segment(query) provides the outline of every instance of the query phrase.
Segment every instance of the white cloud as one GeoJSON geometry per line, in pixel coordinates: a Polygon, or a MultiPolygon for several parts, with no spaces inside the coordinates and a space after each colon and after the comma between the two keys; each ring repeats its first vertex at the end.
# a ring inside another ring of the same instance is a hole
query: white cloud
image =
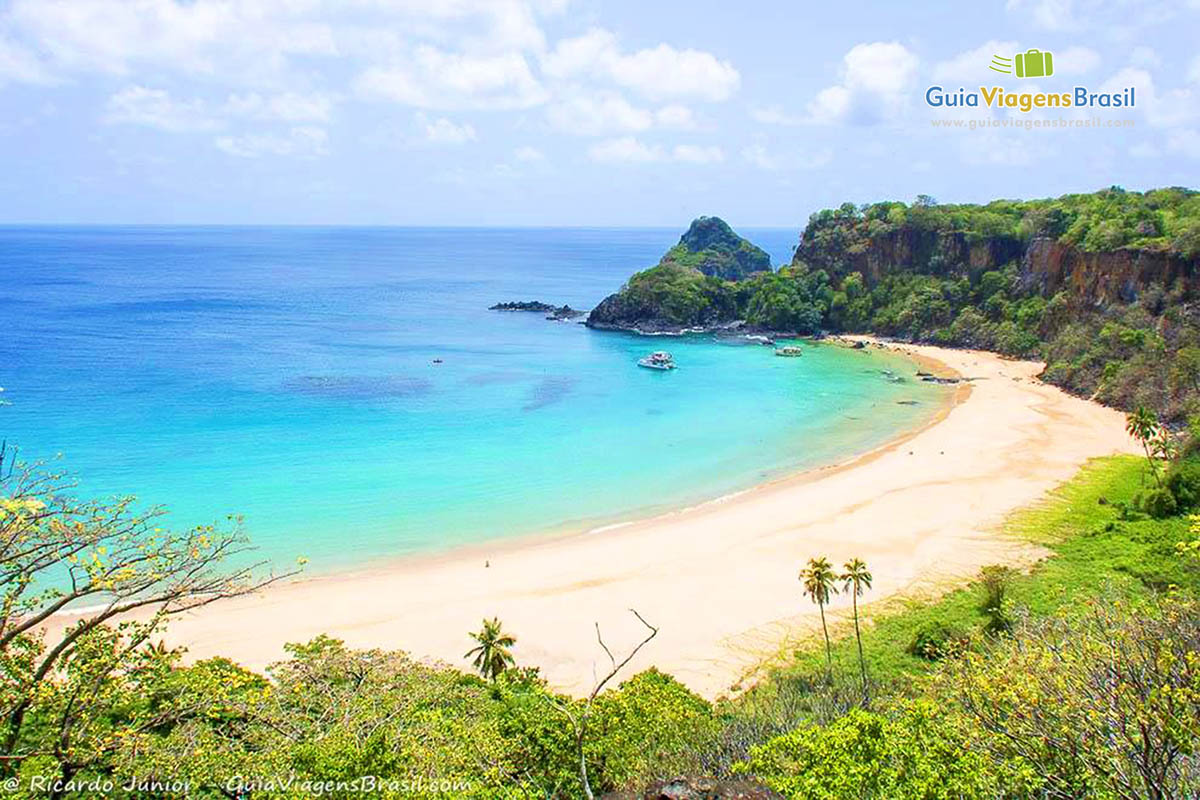
{"type": "Polygon", "coordinates": [[[483,56],[447,52],[429,45],[418,46],[410,59],[384,67],[370,67],[357,78],[356,87],[366,97],[387,100],[421,108],[446,110],[499,109],[520,109],[538,105],[546,99],[545,91],[532,73],[524,56],[515,52],[483,56]]]}
{"type": "MultiPolygon", "coordinates": [[[[1008,0],[1007,7],[1014,22],[1041,30],[1066,32],[1076,34],[1090,30],[1101,32],[1107,38],[1120,41],[1131,39],[1133,34],[1148,27],[1163,24],[1179,14],[1184,5],[1177,0],[1008,0]]],[[[1198,0],[1188,0],[1188,4],[1195,8],[1200,8],[1198,0]]]]}
{"type": "Polygon", "coordinates": [[[294,127],[285,134],[265,133],[254,133],[241,136],[221,136],[214,141],[217,148],[231,155],[246,158],[255,158],[266,155],[308,158],[322,156],[327,153],[327,134],[324,129],[308,126],[294,127]]]}
{"type": "Polygon", "coordinates": [[[697,164],[719,163],[725,159],[724,151],[720,147],[686,144],[677,145],[668,150],[658,144],[647,144],[634,137],[628,136],[604,140],[593,145],[587,153],[592,160],[603,163],[645,163],[670,161],[697,164]]]}
{"type": "Polygon", "coordinates": [[[683,130],[689,130],[695,128],[697,124],[692,110],[688,107],[677,104],[660,107],[655,113],[655,120],[658,127],[683,130]]]}
{"type": "Polygon", "coordinates": [[[0,37],[0,85],[9,82],[37,84],[53,83],[54,80],[35,55],[27,48],[13,41],[0,37]]]}
{"type": "Polygon", "coordinates": [[[843,58],[841,81],[820,91],[807,106],[808,116],[812,122],[825,124],[846,121],[868,124],[895,118],[902,113],[910,101],[916,77],[918,58],[903,45],[897,42],[860,43],[849,50],[843,58]]]}
{"type": "Polygon", "coordinates": [[[619,59],[612,65],[612,74],[617,83],[652,98],[694,97],[702,100],[719,101],[727,99],[740,85],[740,75],[728,61],[720,61],[709,53],[690,49],[678,50],[665,43],[652,49],[642,50],[619,59]]]}
{"type": "Polygon", "coordinates": [[[608,66],[614,58],[619,57],[619,46],[615,35],[606,30],[593,28],[581,36],[560,40],[553,50],[542,59],[542,72],[549,77],[557,79],[568,79],[586,75],[602,78],[608,71],[608,66]]]}
{"type": "Polygon", "coordinates": [[[1007,10],[1022,12],[1022,18],[1030,20],[1036,27],[1054,31],[1065,30],[1079,26],[1074,13],[1072,0],[1008,0],[1007,10]]]}
{"type": "Polygon", "coordinates": [[[166,131],[176,132],[212,130],[221,126],[210,115],[199,101],[180,101],[173,99],[167,91],[139,86],[130,86],[110,96],[106,108],[105,121],[112,124],[131,124],[155,128],[166,131]]]}
{"type": "Polygon", "coordinates": [[[127,76],[144,67],[208,76],[218,74],[269,79],[293,56],[330,55],[337,51],[329,23],[302,15],[297,3],[268,2],[234,3],[209,0],[182,3],[171,0],[13,0],[2,22],[26,41],[35,42],[44,64],[53,73],[101,72],[127,76]]]}
{"type": "Polygon", "coordinates": [[[714,146],[682,145],[676,145],[672,151],[673,160],[701,164],[723,162],[725,157],[721,148],[714,146]]]}
{"type": "Polygon", "coordinates": [[[514,152],[514,156],[518,161],[525,162],[537,162],[544,161],[546,157],[539,149],[531,146],[524,146],[517,148],[514,152]]]}
{"type": "Polygon", "coordinates": [[[591,94],[580,93],[569,95],[546,109],[547,120],[556,130],[577,135],[594,136],[642,132],[652,128],[675,129],[693,129],[696,125],[694,115],[690,109],[682,105],[674,104],[652,110],[632,105],[619,93],[612,91],[599,91],[591,94]]]}
{"type": "Polygon", "coordinates": [[[1127,67],[1120,70],[1098,88],[1102,92],[1119,92],[1131,86],[1135,89],[1135,110],[1140,110],[1149,124],[1156,127],[1171,128],[1188,124],[1200,117],[1200,93],[1196,90],[1185,88],[1161,90],[1156,86],[1150,73],[1143,69],[1127,67]]]}
{"type": "Polygon", "coordinates": [[[330,120],[333,102],[329,96],[322,94],[304,94],[288,92],[267,96],[255,92],[243,94],[232,93],[226,102],[224,110],[230,115],[255,118],[280,120],[290,122],[326,122],[330,120]]]}
{"type": "Polygon", "coordinates": [[[542,70],[548,77],[561,80],[585,78],[612,82],[652,100],[663,100],[689,98],[713,102],[727,100],[740,86],[740,75],[730,62],[721,60],[709,52],[692,49],[678,49],[666,43],[629,53],[622,53],[615,35],[603,29],[593,29],[578,37],[561,40],[542,62],[542,70]]]}
{"type": "Polygon", "coordinates": [[[463,144],[477,139],[476,129],[469,123],[457,124],[446,118],[442,117],[432,120],[423,113],[419,113],[416,118],[418,126],[422,129],[426,141],[437,144],[463,144]]]}
{"type": "Polygon", "coordinates": [[[658,161],[664,159],[664,153],[661,147],[647,145],[633,137],[621,137],[600,142],[592,146],[588,151],[589,157],[593,160],[604,163],[644,163],[658,161]]]}
{"type": "Polygon", "coordinates": [[[992,56],[1011,58],[1019,49],[1019,45],[1016,41],[1006,40],[989,40],[978,47],[960,52],[950,59],[938,63],[933,67],[932,78],[935,83],[962,85],[977,81],[1000,79],[1004,76],[991,68],[992,56]]]}
{"type": "Polygon", "coordinates": [[[811,170],[820,168],[828,164],[833,160],[834,154],[831,148],[821,148],[805,151],[798,154],[779,155],[769,152],[763,144],[755,143],[743,149],[741,154],[744,160],[758,168],[769,171],[775,171],[789,169],[811,170]]]}
{"type": "Polygon", "coordinates": [[[1080,75],[1088,73],[1096,69],[1101,64],[1101,56],[1095,51],[1086,47],[1077,46],[1068,48],[1060,52],[1056,50],[1053,54],[1053,66],[1055,75],[1080,75]]]}
{"type": "Polygon", "coordinates": [[[766,170],[775,170],[779,168],[779,164],[776,158],[772,156],[762,144],[754,144],[746,147],[742,151],[742,155],[745,160],[758,168],[766,170]]]}
{"type": "Polygon", "coordinates": [[[655,117],[651,111],[633,106],[622,96],[614,92],[600,92],[593,95],[575,95],[549,107],[546,113],[550,125],[560,131],[579,135],[594,136],[616,133],[645,131],[654,125],[655,117]]]}
{"type": "Polygon", "coordinates": [[[756,121],[767,125],[794,126],[804,124],[805,118],[799,115],[790,113],[778,106],[751,108],[751,117],[756,121]]]}
{"type": "Polygon", "coordinates": [[[822,89],[806,107],[811,121],[821,124],[829,124],[842,121],[847,115],[850,110],[853,99],[852,92],[844,86],[836,85],[822,89]]]}

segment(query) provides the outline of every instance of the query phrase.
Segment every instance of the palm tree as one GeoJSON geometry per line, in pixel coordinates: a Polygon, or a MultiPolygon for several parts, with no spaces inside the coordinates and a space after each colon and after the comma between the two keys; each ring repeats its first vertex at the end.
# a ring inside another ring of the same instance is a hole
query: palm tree
{"type": "Polygon", "coordinates": [[[509,649],[515,645],[516,638],[503,632],[500,620],[494,616],[491,620],[484,619],[482,629],[477,633],[470,633],[471,637],[478,645],[467,652],[464,658],[475,656],[472,666],[484,677],[494,682],[499,675],[514,664],[514,658],[509,649]]]}
{"type": "Polygon", "coordinates": [[[1126,423],[1126,432],[1142,444],[1150,470],[1158,487],[1162,485],[1154,455],[1154,450],[1161,448],[1159,443],[1164,437],[1165,432],[1154,413],[1143,406],[1138,406],[1134,412],[1127,414],[1126,423]]]}
{"type": "Polygon", "coordinates": [[[832,681],[832,661],[831,644],[823,608],[837,591],[835,584],[837,578],[828,559],[824,557],[809,559],[807,566],[800,571],[799,578],[802,582],[805,595],[819,606],[827,656],[827,681],[832,681]]]}
{"type": "Polygon", "coordinates": [[[869,692],[859,622],[859,617],[857,607],[857,599],[865,593],[871,586],[873,578],[867,567],[866,563],[857,558],[853,558],[844,564],[844,572],[840,577],[843,583],[843,591],[852,592],[853,613],[864,695],[864,700],[869,700],[869,692]]]}

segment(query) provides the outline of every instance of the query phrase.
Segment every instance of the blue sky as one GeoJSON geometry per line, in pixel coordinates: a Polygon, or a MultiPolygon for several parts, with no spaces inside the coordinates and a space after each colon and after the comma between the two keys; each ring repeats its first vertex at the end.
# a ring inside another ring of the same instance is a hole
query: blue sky
{"type": "Polygon", "coordinates": [[[859,4],[692,0],[688,3],[564,0],[6,0],[0,9],[0,222],[283,223],[478,225],[682,225],[698,214],[720,214],[736,225],[798,225],[820,207],[928,194],[946,202],[1054,195],[1118,184],[1139,189],[1165,185],[1200,185],[1200,0],[1035,0],[859,4]],[[1137,87],[1137,107],[1100,113],[1101,120],[1132,119],[1133,127],[1019,130],[934,128],[934,119],[1050,119],[1063,113],[929,109],[923,97],[933,83],[949,89],[997,84],[1013,91],[1137,87]],[[1021,80],[987,71],[991,54],[1010,55],[1031,48],[1054,52],[1056,72],[1051,78],[1021,80]]]}

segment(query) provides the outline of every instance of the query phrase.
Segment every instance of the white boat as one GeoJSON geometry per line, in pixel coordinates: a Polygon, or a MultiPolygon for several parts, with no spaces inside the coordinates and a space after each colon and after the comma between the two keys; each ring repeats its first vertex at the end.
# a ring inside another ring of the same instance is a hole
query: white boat
{"type": "Polygon", "coordinates": [[[799,357],[804,354],[800,346],[788,345],[776,349],[774,352],[776,356],[787,357],[799,357]]]}
{"type": "Polygon", "coordinates": [[[663,351],[657,351],[641,359],[637,362],[639,366],[651,369],[662,370],[670,370],[675,368],[676,366],[670,353],[663,351]]]}

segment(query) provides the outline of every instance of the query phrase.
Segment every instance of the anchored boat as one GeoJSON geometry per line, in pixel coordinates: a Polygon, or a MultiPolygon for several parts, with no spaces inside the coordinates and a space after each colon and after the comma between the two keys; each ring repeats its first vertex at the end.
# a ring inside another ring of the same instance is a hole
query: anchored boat
{"type": "Polygon", "coordinates": [[[776,356],[787,357],[799,357],[803,355],[801,347],[793,345],[788,345],[776,349],[774,352],[776,356]]]}
{"type": "Polygon", "coordinates": [[[663,370],[670,370],[675,368],[676,366],[670,353],[663,351],[657,351],[637,361],[639,366],[650,369],[663,370]]]}

